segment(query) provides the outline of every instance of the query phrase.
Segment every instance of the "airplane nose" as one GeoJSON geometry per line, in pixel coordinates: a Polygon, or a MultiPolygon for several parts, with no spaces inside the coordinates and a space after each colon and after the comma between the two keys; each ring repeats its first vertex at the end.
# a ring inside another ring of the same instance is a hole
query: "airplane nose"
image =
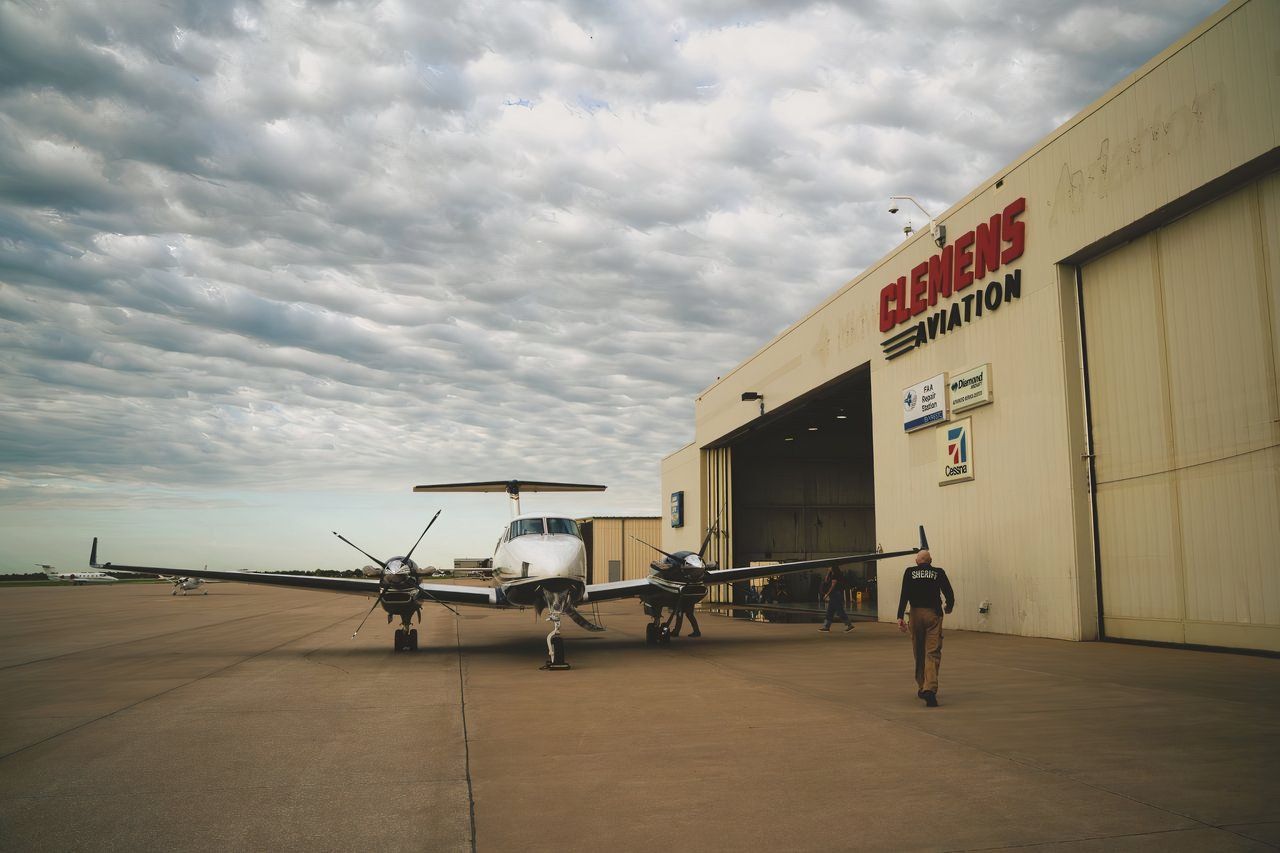
{"type": "Polygon", "coordinates": [[[528,574],[543,577],[577,577],[583,574],[584,566],[584,549],[581,540],[568,537],[540,537],[533,541],[512,543],[521,546],[515,550],[517,558],[528,565],[528,574]]]}

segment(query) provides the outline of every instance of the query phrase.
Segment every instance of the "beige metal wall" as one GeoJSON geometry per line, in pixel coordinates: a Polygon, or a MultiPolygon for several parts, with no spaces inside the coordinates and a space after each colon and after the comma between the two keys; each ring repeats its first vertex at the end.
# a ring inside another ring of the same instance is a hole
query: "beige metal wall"
{"type": "MultiPolygon", "coordinates": [[[[1275,33],[1280,32],[1280,0],[1231,3],[939,217],[953,240],[1019,198],[1026,198],[1026,251],[1013,265],[1022,270],[1022,299],[891,362],[881,354],[879,291],[937,251],[925,230],[906,242],[701,394],[695,402],[695,446],[705,452],[759,418],[755,404],[740,401],[743,391],[762,392],[771,411],[867,363],[871,364],[877,541],[889,550],[914,543],[916,524],[926,524],[937,556],[955,580],[961,603],[948,622],[956,627],[1085,640],[1096,631],[1095,585],[1077,331],[1078,316],[1072,267],[1076,259],[1137,226],[1155,228],[1163,214],[1210,184],[1274,156],[1280,143],[1280,79],[1275,62],[1275,33]],[[959,371],[992,362],[997,401],[971,413],[978,473],[974,482],[938,487],[935,429],[904,435],[901,422],[902,390],[937,373],[959,371]],[[977,604],[990,600],[990,612],[979,615],[977,604]]],[[[880,565],[882,618],[892,618],[901,565],[880,565]]],[[[1220,287],[1236,287],[1235,281],[1217,277],[1220,287]]]]}
{"type": "Polygon", "coordinates": [[[1099,559],[1106,634],[1115,637],[1280,650],[1280,572],[1274,559],[1280,548],[1280,397],[1275,323],[1279,319],[1276,257],[1280,256],[1280,176],[1270,176],[1086,265],[1081,271],[1097,472],[1099,559]]]}
{"type": "Polygon", "coordinates": [[[705,526],[702,516],[704,502],[702,496],[709,492],[701,487],[701,453],[695,445],[690,444],[664,459],[661,466],[661,480],[664,489],[662,506],[667,507],[667,518],[662,522],[660,547],[669,552],[681,550],[695,550],[699,547],[705,526]],[[669,509],[671,494],[677,491],[685,491],[684,526],[680,528],[672,528],[670,524],[669,509]]]}
{"type": "Polygon", "coordinates": [[[621,580],[644,578],[649,575],[649,563],[659,555],[652,549],[636,539],[656,545],[660,542],[663,519],[656,517],[595,517],[589,520],[592,528],[592,547],[591,560],[593,581],[597,583],[610,581],[609,562],[615,560],[620,561],[621,580]]]}

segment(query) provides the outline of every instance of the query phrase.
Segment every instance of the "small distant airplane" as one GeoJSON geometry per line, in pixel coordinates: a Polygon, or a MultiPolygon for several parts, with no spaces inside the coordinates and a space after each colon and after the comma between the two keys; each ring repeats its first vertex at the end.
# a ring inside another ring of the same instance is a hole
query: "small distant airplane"
{"type": "MultiPolygon", "coordinates": [[[[186,577],[162,575],[157,576],[162,580],[167,581],[174,585],[171,595],[176,595],[180,590],[185,596],[188,592],[198,590],[208,582],[202,578],[196,577],[186,577]]],[[[206,595],[208,594],[207,590],[201,590],[201,594],[206,595]]]]}
{"type": "Polygon", "coordinates": [[[44,564],[34,564],[43,570],[49,580],[68,582],[74,585],[80,585],[92,583],[111,583],[118,582],[117,578],[100,571],[72,573],[61,573],[57,571],[55,566],[44,564]]]}
{"type": "Polygon", "coordinates": [[[411,555],[440,514],[438,510],[407,554],[381,561],[338,533],[333,534],[377,564],[365,568],[366,578],[337,578],[220,570],[202,570],[98,564],[96,537],[90,555],[90,567],[156,575],[173,575],[377,595],[365,619],[380,605],[391,623],[398,616],[402,625],[395,630],[394,650],[417,650],[419,633],[411,625],[426,603],[438,603],[458,615],[452,604],[504,609],[531,607],[554,626],[546,639],[548,654],[546,669],[566,669],[560,620],[566,616],[588,631],[603,631],[579,612],[578,605],[638,597],[651,618],[645,641],[655,645],[669,640],[669,631],[661,622],[662,610],[696,603],[706,596],[709,585],[911,555],[927,547],[924,530],[920,528],[921,547],[885,552],[881,551],[762,566],[718,569],[701,561],[711,532],[698,552],[679,551],[653,563],[649,577],[587,585],[585,547],[575,520],[565,515],[520,512],[520,492],[604,491],[605,486],[548,482],[509,480],[415,486],[414,492],[505,492],[511,500],[513,519],[502,529],[491,560],[492,586],[425,582],[411,555]]]}

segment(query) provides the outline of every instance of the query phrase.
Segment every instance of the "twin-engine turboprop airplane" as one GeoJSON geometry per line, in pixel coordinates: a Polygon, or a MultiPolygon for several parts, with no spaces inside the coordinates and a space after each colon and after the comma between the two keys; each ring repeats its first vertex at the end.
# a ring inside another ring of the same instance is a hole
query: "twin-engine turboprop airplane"
{"type": "Polygon", "coordinates": [[[520,491],[603,491],[605,486],[512,480],[416,486],[414,492],[506,492],[512,501],[513,517],[500,534],[492,560],[492,586],[424,582],[410,555],[441,513],[437,512],[409,553],[382,562],[340,535],[335,535],[377,563],[365,571],[376,576],[363,579],[271,574],[243,571],[179,569],[98,563],[96,537],[90,558],[92,568],[156,575],[172,575],[377,595],[369,613],[381,605],[390,622],[399,616],[402,626],[395,631],[395,651],[417,649],[419,633],[411,625],[426,603],[439,603],[455,613],[451,604],[504,609],[531,607],[553,624],[547,638],[548,668],[565,669],[561,620],[566,615],[586,630],[602,631],[578,611],[578,605],[629,598],[640,598],[652,620],[645,635],[649,643],[663,642],[670,636],[661,622],[662,609],[698,603],[705,596],[709,585],[911,555],[928,546],[921,527],[921,547],[888,552],[874,552],[763,566],[721,569],[703,563],[702,556],[711,537],[710,531],[699,552],[663,553],[665,560],[654,562],[647,578],[592,584],[586,584],[586,552],[576,521],[564,514],[520,512],[520,491]]]}
{"type": "Polygon", "coordinates": [[[42,569],[49,580],[70,582],[73,586],[92,583],[114,583],[119,579],[102,572],[59,573],[54,565],[42,564],[35,564],[42,569]]]}

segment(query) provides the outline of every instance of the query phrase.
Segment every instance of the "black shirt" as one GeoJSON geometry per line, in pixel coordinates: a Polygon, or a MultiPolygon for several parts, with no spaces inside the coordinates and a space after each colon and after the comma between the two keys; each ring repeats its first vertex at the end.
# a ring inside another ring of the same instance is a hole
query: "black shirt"
{"type": "Polygon", "coordinates": [[[941,615],[940,598],[944,596],[946,601],[945,611],[950,614],[954,605],[954,593],[944,570],[929,563],[908,567],[904,572],[901,595],[897,611],[897,619],[902,619],[907,602],[913,607],[932,609],[941,615]]]}

